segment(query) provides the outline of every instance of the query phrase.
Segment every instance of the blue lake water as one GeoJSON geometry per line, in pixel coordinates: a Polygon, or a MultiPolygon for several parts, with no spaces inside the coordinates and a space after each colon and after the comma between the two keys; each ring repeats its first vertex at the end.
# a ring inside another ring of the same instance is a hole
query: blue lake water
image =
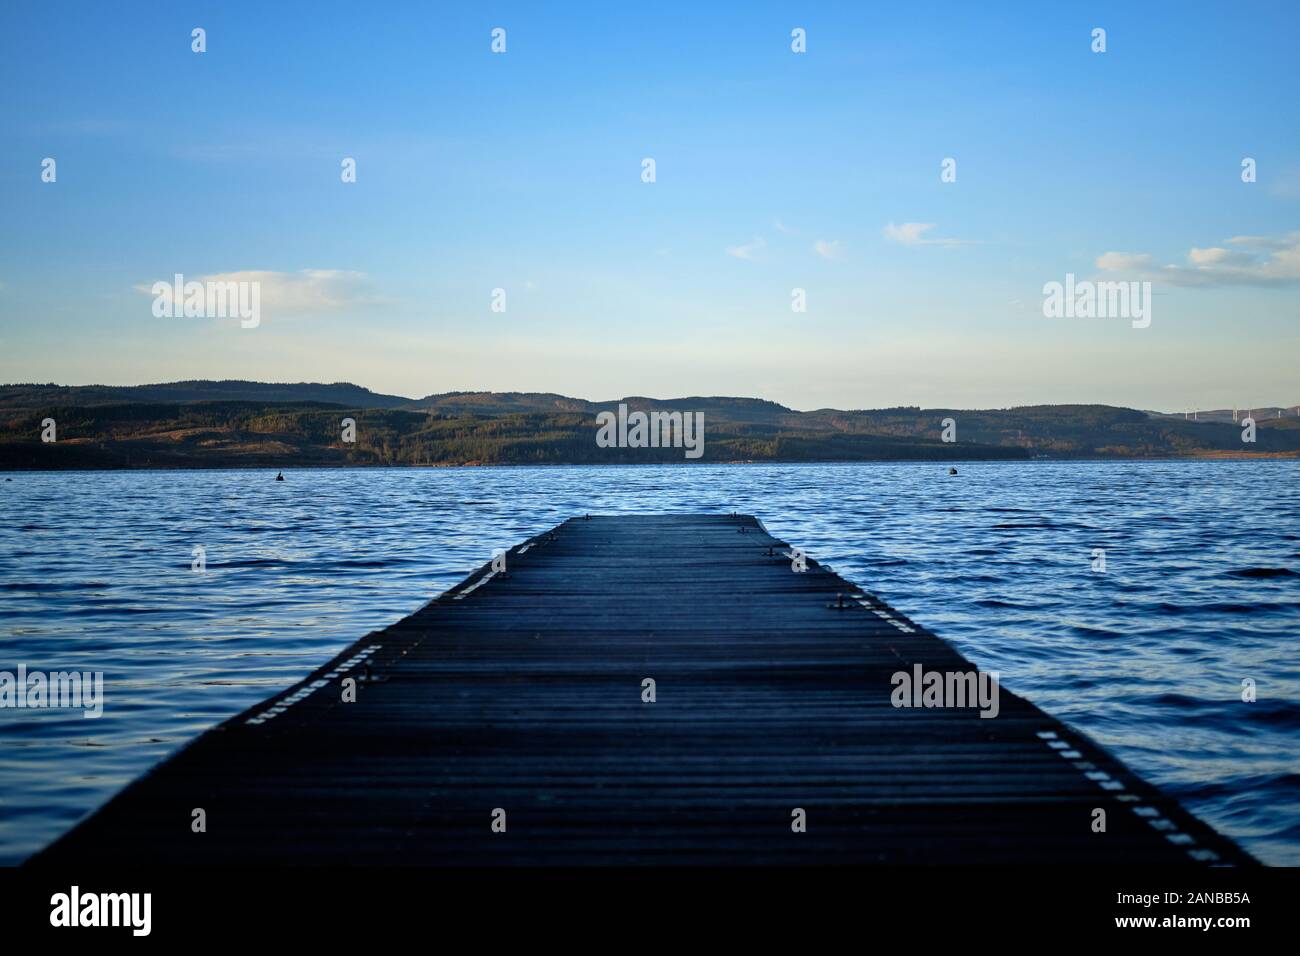
{"type": "Polygon", "coordinates": [[[106,699],[101,719],[85,720],[79,711],[0,708],[0,863],[18,862],[202,730],[292,683],[352,641],[415,610],[503,548],[577,513],[743,512],[950,640],[983,669],[998,670],[1003,683],[1089,735],[1267,862],[1300,865],[1300,461],[1099,463],[963,463],[954,478],[938,463],[287,471],[283,484],[264,471],[16,473],[0,476],[0,671],[103,671],[106,699]],[[194,547],[206,549],[206,572],[191,570],[194,547]],[[1241,701],[1245,678],[1256,682],[1258,701],[1241,701]],[[1092,571],[1097,548],[1105,550],[1106,572],[1092,571]]]}

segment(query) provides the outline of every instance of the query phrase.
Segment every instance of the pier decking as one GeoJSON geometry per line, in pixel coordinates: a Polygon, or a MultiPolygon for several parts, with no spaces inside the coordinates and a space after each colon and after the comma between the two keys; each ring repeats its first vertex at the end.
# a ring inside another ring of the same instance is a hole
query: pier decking
{"type": "Polygon", "coordinates": [[[418,612],[357,642],[301,683],[203,734],[35,858],[38,863],[756,864],[779,863],[1251,863],[1250,857],[1075,732],[1003,687],[997,717],[981,718],[977,707],[894,707],[891,676],[901,671],[974,671],[973,665],[931,632],[808,558],[806,573],[793,572],[788,549],[750,516],[676,515],[575,518],[510,550],[504,576],[486,566],[418,612]],[[356,679],[356,702],[344,702],[343,680],[356,679]],[[205,812],[207,832],[192,832],[193,813],[205,812]],[[1105,833],[1092,829],[1097,808],[1105,810],[1105,833]],[[806,815],[806,832],[794,832],[796,808],[806,815]],[[645,679],[653,679],[655,702],[643,701],[645,679]]]}

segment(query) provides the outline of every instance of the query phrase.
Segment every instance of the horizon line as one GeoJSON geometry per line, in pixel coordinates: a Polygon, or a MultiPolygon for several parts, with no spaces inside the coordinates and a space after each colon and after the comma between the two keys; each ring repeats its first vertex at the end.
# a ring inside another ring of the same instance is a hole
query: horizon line
{"type": "Polygon", "coordinates": [[[1166,415],[1185,415],[1203,412],[1232,411],[1251,411],[1255,409],[1295,409],[1300,415],[1300,402],[1187,408],[1172,411],[1095,401],[1086,402],[1074,401],[1040,402],[1017,405],[970,407],[965,408],[954,405],[925,406],[912,404],[885,405],[873,408],[859,407],[820,406],[816,408],[797,408],[774,399],[752,395],[697,394],[666,398],[634,394],[612,399],[597,400],[551,391],[493,390],[453,389],[412,397],[395,392],[382,391],[351,381],[322,382],[318,381],[281,382],[239,378],[185,379],[163,382],[144,382],[132,384],[33,382],[0,383],[0,388],[36,387],[41,388],[109,388],[120,389],[158,387],[200,383],[236,383],[269,386],[348,386],[361,389],[371,394],[398,398],[411,402],[452,395],[549,395],[596,405],[612,404],[637,399],[659,402],[675,402],[690,399],[726,399],[767,402],[793,412],[806,413],[821,411],[882,411],[894,409],[973,411],[1006,410],[1041,407],[1098,406],[1166,415]]]}

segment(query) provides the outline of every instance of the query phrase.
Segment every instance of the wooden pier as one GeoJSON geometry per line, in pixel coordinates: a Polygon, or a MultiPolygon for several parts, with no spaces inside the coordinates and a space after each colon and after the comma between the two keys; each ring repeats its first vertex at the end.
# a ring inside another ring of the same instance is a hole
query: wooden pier
{"type": "Polygon", "coordinates": [[[354,644],[299,684],[212,729],[143,777],[34,859],[35,864],[232,863],[328,863],[450,865],[929,863],[1137,863],[1250,864],[1250,857],[1076,732],[1003,687],[996,717],[981,717],[979,707],[898,707],[893,675],[912,671],[971,672],[976,668],[950,645],[809,557],[806,572],[793,571],[792,550],[749,515],[669,515],[574,518],[509,550],[504,575],[485,566],[413,615],[354,644]],[[194,832],[199,809],[207,830],[194,832]]]}

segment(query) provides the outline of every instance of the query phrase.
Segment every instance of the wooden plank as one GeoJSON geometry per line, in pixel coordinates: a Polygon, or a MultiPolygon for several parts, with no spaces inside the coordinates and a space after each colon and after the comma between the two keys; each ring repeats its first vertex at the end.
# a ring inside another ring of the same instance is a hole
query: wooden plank
{"type": "Polygon", "coordinates": [[[1253,863],[1253,859],[1080,735],[1002,687],[996,718],[981,718],[977,708],[900,708],[891,704],[892,676],[920,664],[928,671],[975,670],[951,645],[810,558],[805,573],[793,573],[787,548],[751,516],[671,515],[575,518],[510,550],[504,576],[487,565],[410,617],[362,639],[296,686],[206,732],[33,859],[38,863],[764,864],[769,863],[1253,863]],[[355,702],[343,702],[342,680],[366,675],[355,702]],[[195,808],[206,811],[206,833],[191,832],[195,808]],[[656,702],[642,701],[644,678],[656,681],[656,702]],[[794,809],[806,811],[806,833],[791,829],[794,809]],[[491,829],[496,808],[506,810],[506,832],[491,829]],[[1091,828],[1096,808],[1106,811],[1106,832],[1091,828]]]}

